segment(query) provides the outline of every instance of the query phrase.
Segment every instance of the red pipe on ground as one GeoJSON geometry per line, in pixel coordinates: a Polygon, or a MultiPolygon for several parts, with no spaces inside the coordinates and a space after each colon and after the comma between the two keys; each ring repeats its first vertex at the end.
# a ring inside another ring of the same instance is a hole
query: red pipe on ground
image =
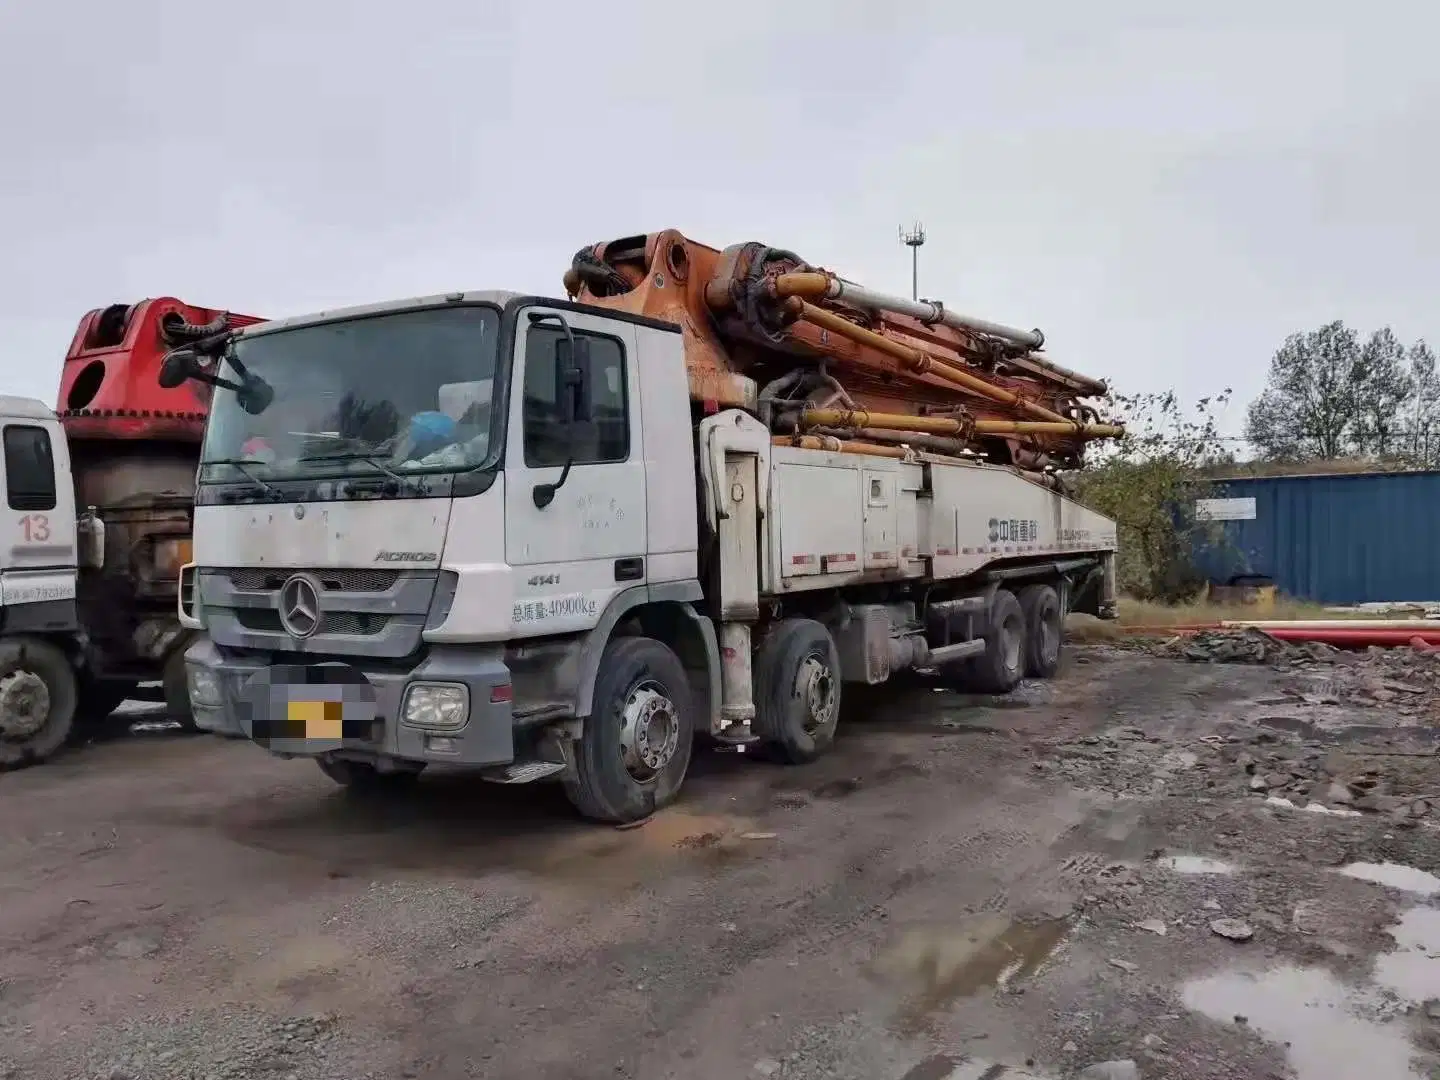
{"type": "Polygon", "coordinates": [[[1372,645],[1384,647],[1411,646],[1418,643],[1425,646],[1440,645],[1440,631],[1428,631],[1373,629],[1323,629],[1277,628],[1262,631],[1278,640],[1290,642],[1319,642],[1339,647],[1364,647],[1372,645]]]}

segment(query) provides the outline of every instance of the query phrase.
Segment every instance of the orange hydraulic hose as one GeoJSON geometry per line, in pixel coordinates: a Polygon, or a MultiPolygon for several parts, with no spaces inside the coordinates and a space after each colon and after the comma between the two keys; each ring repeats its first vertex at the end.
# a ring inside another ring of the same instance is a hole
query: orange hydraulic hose
{"type": "Polygon", "coordinates": [[[901,447],[884,446],[843,440],[826,436],[802,435],[804,436],[772,436],[772,444],[779,446],[791,446],[807,449],[901,459],[912,457],[911,452],[901,447]]]}
{"type": "Polygon", "coordinates": [[[986,435],[1012,435],[1077,434],[1087,438],[1111,438],[1123,435],[1124,428],[1116,425],[1079,424],[1068,421],[1046,422],[992,420],[964,421],[940,417],[927,417],[902,414],[873,413],[863,410],[823,409],[803,409],[799,419],[800,425],[810,427],[869,428],[897,431],[908,431],[940,435],[965,435],[971,433],[986,435]]]}
{"type": "Polygon", "coordinates": [[[898,359],[919,374],[931,373],[982,397],[1023,411],[1049,422],[1066,425],[1065,432],[1074,432],[1078,426],[1060,415],[1011,391],[996,386],[923,350],[911,347],[858,325],[834,313],[802,300],[792,298],[787,302],[807,322],[898,359]]]}

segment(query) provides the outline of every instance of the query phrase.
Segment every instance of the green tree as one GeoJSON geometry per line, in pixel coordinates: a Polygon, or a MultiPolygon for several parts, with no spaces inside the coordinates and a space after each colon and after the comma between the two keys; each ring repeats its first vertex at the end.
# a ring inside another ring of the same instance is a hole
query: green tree
{"type": "Polygon", "coordinates": [[[1230,389],[1199,401],[1187,411],[1173,393],[1113,397],[1108,403],[1113,418],[1127,424],[1127,437],[1095,453],[1086,467],[1069,477],[1069,488],[1081,502],[1116,520],[1118,529],[1117,577],[1121,592],[1142,599],[1168,601],[1184,600],[1198,591],[1201,584],[1191,566],[1191,552],[1198,541],[1217,538],[1216,526],[1195,517],[1195,502],[1210,490],[1205,471],[1233,461],[1233,453],[1219,431],[1215,413],[1230,401],[1230,389]]]}
{"type": "Polygon", "coordinates": [[[1264,457],[1279,459],[1329,459],[1341,456],[1351,450],[1351,435],[1355,420],[1358,400],[1356,385],[1362,370],[1362,348],[1356,333],[1339,320],[1307,333],[1290,335],[1272,358],[1266,389],[1247,411],[1246,436],[1264,457]]]}
{"type": "Polygon", "coordinates": [[[1420,468],[1434,468],[1440,465],[1440,380],[1435,353],[1423,339],[1414,343],[1407,352],[1407,359],[1412,385],[1412,395],[1405,413],[1410,431],[1409,457],[1420,468]]]}

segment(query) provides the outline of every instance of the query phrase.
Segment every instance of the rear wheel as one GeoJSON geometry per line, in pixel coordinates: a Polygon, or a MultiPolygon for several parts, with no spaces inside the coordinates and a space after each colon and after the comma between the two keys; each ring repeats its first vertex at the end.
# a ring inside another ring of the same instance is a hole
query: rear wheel
{"type": "Polygon", "coordinates": [[[591,712],[574,747],[575,763],[563,778],[568,798],[583,816],[599,821],[625,823],[641,820],[675,800],[687,771],[696,730],[693,697],[683,666],[672,650],[657,640],[644,637],[623,637],[610,641],[601,657],[591,712]]]}
{"type": "Polygon", "coordinates": [[[1009,693],[1023,678],[1025,671],[1025,653],[1026,631],[1024,614],[1016,595],[1002,588],[995,593],[989,613],[989,625],[984,637],[986,650],[967,661],[964,670],[965,680],[972,689],[981,693],[1000,694],[1009,693]]]}
{"type": "Polygon", "coordinates": [[[1018,598],[1024,616],[1025,630],[1025,674],[1035,678],[1050,678],[1058,671],[1063,633],[1063,622],[1058,593],[1050,585],[1036,584],[1028,586],[1021,591],[1018,598]]]}
{"type": "Polygon", "coordinates": [[[753,727],[762,742],[782,759],[793,764],[809,763],[824,753],[833,743],[840,713],[841,681],[838,652],[831,634],[821,623],[806,619],[788,619],[773,627],[761,643],[755,666],[756,715],[753,727]]]}
{"type": "Polygon", "coordinates": [[[0,642],[0,768],[12,768],[45,761],[65,744],[72,730],[78,699],[77,674],[63,651],[48,642],[36,639],[0,642]]]}

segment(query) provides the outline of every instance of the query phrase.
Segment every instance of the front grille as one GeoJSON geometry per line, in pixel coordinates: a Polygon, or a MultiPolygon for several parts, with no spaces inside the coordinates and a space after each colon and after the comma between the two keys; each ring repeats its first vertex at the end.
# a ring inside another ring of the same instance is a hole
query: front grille
{"type": "Polygon", "coordinates": [[[340,591],[360,593],[377,593],[386,591],[399,580],[401,571],[389,569],[310,569],[304,570],[261,568],[232,568],[224,572],[235,590],[246,592],[278,591],[292,575],[298,572],[308,573],[320,581],[325,591],[340,591]]]}
{"type": "MultiPolygon", "coordinates": [[[[375,635],[383,631],[388,623],[388,616],[380,614],[349,612],[323,612],[317,634],[375,635]]],[[[243,628],[252,632],[288,634],[280,620],[279,613],[273,610],[250,608],[235,609],[235,617],[243,628]]]]}

